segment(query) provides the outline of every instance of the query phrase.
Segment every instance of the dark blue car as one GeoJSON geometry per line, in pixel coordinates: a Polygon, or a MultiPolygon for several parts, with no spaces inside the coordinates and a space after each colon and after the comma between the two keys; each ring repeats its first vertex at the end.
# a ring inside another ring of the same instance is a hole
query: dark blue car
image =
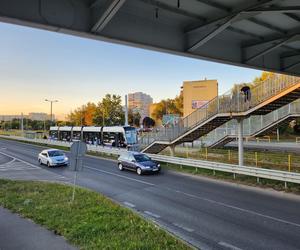
{"type": "Polygon", "coordinates": [[[156,173],[160,172],[161,166],[160,168],[160,164],[154,161],[149,157],[145,154],[137,152],[128,151],[128,152],[123,153],[118,159],[118,167],[121,172],[124,169],[135,171],[138,175],[142,175],[144,173],[156,173]]]}

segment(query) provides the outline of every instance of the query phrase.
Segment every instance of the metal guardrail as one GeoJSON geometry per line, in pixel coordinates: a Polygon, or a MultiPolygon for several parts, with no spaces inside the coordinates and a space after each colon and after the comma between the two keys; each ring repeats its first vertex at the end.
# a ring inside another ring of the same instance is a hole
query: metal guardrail
{"type": "Polygon", "coordinates": [[[299,173],[274,170],[260,168],[243,166],[242,168],[237,165],[229,164],[213,162],[198,160],[182,158],[153,154],[147,154],[153,159],[162,162],[193,167],[225,172],[236,174],[240,174],[259,178],[263,178],[281,181],[286,182],[296,183],[300,184],[300,175],[299,173]]]}
{"type": "MultiPolygon", "coordinates": [[[[216,171],[220,171],[234,174],[240,174],[259,178],[263,178],[287,182],[300,184],[300,175],[299,173],[283,171],[244,166],[240,167],[237,165],[221,163],[199,160],[167,156],[163,155],[151,154],[147,154],[153,159],[160,162],[168,163],[193,167],[203,169],[208,169],[216,171]]],[[[69,142],[54,141],[50,140],[38,139],[31,139],[13,136],[8,137],[10,138],[23,141],[42,143],[50,145],[65,146],[70,147],[71,143],[69,142]]],[[[127,150],[124,149],[109,148],[105,147],[92,145],[88,145],[88,150],[94,152],[98,152],[116,155],[120,155],[127,150]]],[[[6,138],[9,136],[1,136],[0,137],[6,138]]]]}

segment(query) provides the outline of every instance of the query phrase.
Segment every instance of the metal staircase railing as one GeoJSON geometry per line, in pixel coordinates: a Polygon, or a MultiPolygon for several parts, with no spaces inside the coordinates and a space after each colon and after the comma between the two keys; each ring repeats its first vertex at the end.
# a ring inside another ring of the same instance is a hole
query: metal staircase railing
{"type": "MultiPolygon", "coordinates": [[[[283,119],[289,117],[294,116],[300,116],[300,99],[295,101],[280,108],[265,115],[261,115],[251,116],[243,121],[243,131],[244,137],[252,136],[256,136],[261,131],[263,131],[270,126],[275,125],[280,121],[285,120],[283,119]]],[[[237,120],[232,120],[214,130],[209,133],[201,139],[202,144],[206,147],[210,147],[210,146],[222,141],[229,137],[237,137],[237,120]]]]}
{"type": "MultiPolygon", "coordinates": [[[[285,90],[285,89],[294,85],[295,84],[300,82],[300,78],[293,76],[275,74],[274,76],[264,81],[258,83],[251,87],[251,97],[250,101],[245,102],[245,98],[237,87],[234,88],[230,91],[213,99],[187,116],[183,118],[172,128],[166,128],[157,132],[150,132],[146,135],[140,138],[140,144],[143,146],[149,145],[155,141],[170,142],[174,140],[188,131],[218,114],[229,114],[243,112],[248,110],[254,107],[285,90]]],[[[253,83],[249,83],[248,86],[253,85],[253,83]]]]}

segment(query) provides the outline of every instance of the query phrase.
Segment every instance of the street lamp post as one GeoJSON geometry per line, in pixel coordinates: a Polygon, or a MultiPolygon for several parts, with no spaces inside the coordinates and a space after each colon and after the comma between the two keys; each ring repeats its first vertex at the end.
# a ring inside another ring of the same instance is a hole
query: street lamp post
{"type": "Polygon", "coordinates": [[[46,102],[50,102],[50,119],[52,124],[53,120],[52,107],[53,103],[58,102],[58,100],[51,100],[45,99],[46,102]]]}

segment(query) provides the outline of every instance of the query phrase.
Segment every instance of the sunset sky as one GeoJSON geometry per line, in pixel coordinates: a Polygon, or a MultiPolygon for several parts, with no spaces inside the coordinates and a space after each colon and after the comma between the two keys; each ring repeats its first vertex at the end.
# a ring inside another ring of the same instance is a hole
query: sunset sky
{"type": "Polygon", "coordinates": [[[151,95],[156,102],[163,98],[172,98],[177,95],[184,80],[218,79],[219,83],[219,94],[229,90],[234,83],[249,82],[256,76],[260,75],[261,71],[237,67],[177,56],[91,40],[19,26],[0,23],[0,81],[1,85],[0,108],[0,115],[9,114],[16,114],[32,112],[50,112],[50,104],[45,102],[44,98],[60,100],[54,104],[54,113],[58,118],[62,118],[73,109],[89,101],[97,102],[107,93],[117,94],[123,96],[130,92],[141,91],[151,95]]]}

